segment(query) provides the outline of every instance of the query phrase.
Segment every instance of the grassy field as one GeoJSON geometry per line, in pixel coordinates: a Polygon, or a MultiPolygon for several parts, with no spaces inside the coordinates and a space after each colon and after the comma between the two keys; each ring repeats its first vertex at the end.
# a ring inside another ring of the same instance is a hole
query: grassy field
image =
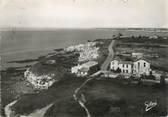
{"type": "Polygon", "coordinates": [[[62,100],[62,101],[68,99],[72,98],[72,96],[74,92],[75,89],[84,82],[85,79],[73,78],[72,79],[70,75],[66,76],[63,76],[68,78],[60,81],[58,82],[57,82],[47,90],[41,92],[37,94],[26,95],[22,96],[18,102],[12,108],[16,113],[23,114],[28,114],[32,112],[36,109],[42,108],[51,103],[56,103],[62,100]]]}
{"type": "MultiPolygon", "coordinates": [[[[93,117],[111,117],[109,116],[121,117],[125,116],[126,117],[145,117],[143,116],[150,117],[164,116],[168,113],[166,112],[167,108],[167,98],[168,94],[166,93],[167,89],[162,89],[153,87],[135,86],[126,84],[124,80],[112,79],[104,79],[100,80],[93,80],[88,83],[85,87],[80,90],[79,94],[84,94],[86,99],[86,106],[89,110],[92,116],[93,117]],[[145,101],[157,101],[157,106],[152,109],[148,112],[144,112],[145,106],[145,101]]],[[[32,112],[37,109],[44,107],[51,103],[55,104],[46,112],[45,116],[58,117],[62,116],[67,117],[81,117],[86,116],[84,111],[77,102],[75,102],[72,96],[75,89],[86,79],[78,78],[74,78],[67,75],[67,79],[60,81],[56,83],[51,87],[47,90],[38,94],[26,95],[22,96],[16,104],[12,108],[16,113],[23,114],[27,114],[32,112]]]]}
{"type": "Polygon", "coordinates": [[[118,117],[122,116],[132,117],[139,116],[148,115],[149,117],[156,116],[166,115],[166,110],[167,108],[165,102],[167,101],[166,99],[167,95],[166,93],[166,89],[164,90],[152,87],[136,86],[125,84],[125,81],[114,79],[104,79],[106,80],[97,81],[93,81],[88,84],[87,88],[83,90],[86,95],[88,102],[87,100],[87,105],[89,109],[94,117],[100,116],[104,117],[113,116],[118,117]],[[144,105],[145,101],[154,101],[157,100],[158,105],[156,108],[152,109],[148,112],[143,111],[145,107],[144,105]],[[116,112],[115,108],[120,108],[116,112]]]}

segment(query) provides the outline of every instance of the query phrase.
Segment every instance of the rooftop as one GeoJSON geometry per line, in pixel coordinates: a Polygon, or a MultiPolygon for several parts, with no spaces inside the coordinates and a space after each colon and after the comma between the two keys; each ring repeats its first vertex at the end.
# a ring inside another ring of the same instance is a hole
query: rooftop
{"type": "Polygon", "coordinates": [[[133,61],[126,61],[119,58],[116,58],[112,61],[116,60],[119,61],[120,64],[132,64],[134,62],[138,62],[136,61],[143,60],[149,62],[151,62],[149,60],[143,57],[139,58],[138,58],[131,60],[133,61]]]}
{"type": "Polygon", "coordinates": [[[136,62],[140,60],[143,60],[147,62],[150,62],[150,60],[146,58],[142,57],[143,58],[134,59],[134,62],[136,62]]]}
{"type": "Polygon", "coordinates": [[[86,72],[90,71],[89,70],[89,68],[83,67],[80,69],[79,70],[79,71],[86,72]]]}
{"type": "Polygon", "coordinates": [[[120,64],[133,64],[133,62],[131,61],[119,61],[120,64]]]}
{"type": "Polygon", "coordinates": [[[94,66],[98,64],[98,62],[94,61],[89,61],[81,65],[82,66],[90,67],[94,66]]]}

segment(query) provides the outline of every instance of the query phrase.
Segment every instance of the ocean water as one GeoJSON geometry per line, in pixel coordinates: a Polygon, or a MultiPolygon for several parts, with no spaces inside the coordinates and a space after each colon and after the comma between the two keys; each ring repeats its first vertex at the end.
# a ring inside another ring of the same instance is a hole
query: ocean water
{"type": "Polygon", "coordinates": [[[20,64],[12,63],[13,64],[8,63],[9,61],[18,60],[22,60],[27,59],[36,58],[40,56],[45,55],[48,53],[53,51],[53,49],[63,48],[71,45],[75,45],[80,43],[84,43],[90,40],[111,38],[113,35],[117,35],[118,33],[122,33],[123,35],[128,36],[135,35],[133,36],[144,35],[153,35],[168,36],[168,32],[145,31],[137,30],[127,30],[107,29],[65,29],[45,30],[35,30],[31,29],[33,30],[27,30],[20,31],[22,30],[2,31],[0,33],[0,47],[1,45],[0,52],[2,69],[8,67],[12,67],[22,65],[24,64],[20,64]]]}

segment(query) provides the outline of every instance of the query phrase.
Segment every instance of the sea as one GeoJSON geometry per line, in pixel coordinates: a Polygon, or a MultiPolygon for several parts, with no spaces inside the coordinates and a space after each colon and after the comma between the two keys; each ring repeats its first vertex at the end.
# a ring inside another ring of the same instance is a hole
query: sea
{"type": "Polygon", "coordinates": [[[87,42],[89,40],[101,39],[105,39],[112,38],[113,35],[117,35],[120,33],[125,36],[140,36],[138,35],[145,36],[157,35],[160,36],[168,36],[168,31],[161,31],[155,30],[149,31],[145,30],[119,29],[42,29],[44,30],[38,29],[19,30],[15,29],[13,30],[4,30],[0,31],[0,52],[1,70],[4,69],[11,67],[23,66],[26,64],[22,63],[23,64],[15,63],[8,63],[11,61],[16,61],[28,59],[34,59],[39,57],[40,56],[44,56],[48,54],[49,53],[54,51],[54,49],[64,48],[69,46],[87,42]]]}

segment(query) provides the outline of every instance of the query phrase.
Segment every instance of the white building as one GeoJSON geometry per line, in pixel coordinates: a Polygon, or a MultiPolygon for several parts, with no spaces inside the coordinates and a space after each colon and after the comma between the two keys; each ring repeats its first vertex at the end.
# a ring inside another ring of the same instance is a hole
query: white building
{"type": "Polygon", "coordinates": [[[134,74],[138,76],[143,75],[141,74],[145,75],[149,75],[151,70],[150,67],[150,63],[143,59],[140,59],[134,62],[130,61],[123,61],[115,60],[111,61],[110,68],[111,70],[115,70],[116,71],[118,69],[120,69],[122,74],[134,74]]]}
{"type": "Polygon", "coordinates": [[[151,35],[153,36],[149,36],[149,39],[158,39],[158,36],[156,35],[151,35]]]}
{"type": "Polygon", "coordinates": [[[121,73],[127,74],[131,74],[132,72],[132,62],[128,61],[121,61],[119,67],[121,69],[121,73]]]}
{"type": "Polygon", "coordinates": [[[113,60],[112,62],[111,60],[111,65],[110,66],[111,70],[117,70],[118,68],[122,71],[120,72],[126,74],[131,74],[132,72],[132,62],[128,61],[123,61],[113,60]]]}
{"type": "Polygon", "coordinates": [[[137,58],[138,58],[138,59],[143,57],[143,53],[137,53],[133,52],[132,55],[132,57],[137,58]]]}
{"type": "Polygon", "coordinates": [[[145,75],[149,75],[151,70],[150,67],[150,63],[143,59],[139,59],[139,60],[133,63],[133,74],[137,74],[135,75],[140,76],[141,74],[145,75]]]}
{"type": "Polygon", "coordinates": [[[77,75],[78,76],[84,76],[88,75],[90,70],[95,67],[94,71],[95,69],[96,71],[98,64],[98,62],[94,61],[90,61],[88,62],[87,62],[83,64],[79,65],[78,63],[78,65],[71,68],[71,73],[73,73],[77,75]]]}

